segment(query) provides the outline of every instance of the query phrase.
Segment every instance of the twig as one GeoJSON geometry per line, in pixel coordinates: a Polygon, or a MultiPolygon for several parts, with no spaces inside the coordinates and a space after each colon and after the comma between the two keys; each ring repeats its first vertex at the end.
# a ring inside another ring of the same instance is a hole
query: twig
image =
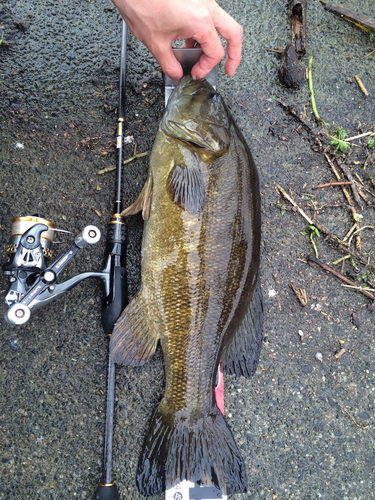
{"type": "MultiPolygon", "coordinates": [[[[357,287],[356,283],[350,280],[332,268],[325,264],[320,261],[314,257],[310,255],[307,259],[310,265],[311,265],[311,263],[319,265],[320,267],[329,272],[347,284],[352,286],[357,287]]],[[[365,295],[369,298],[373,300],[375,300],[375,296],[371,293],[364,289],[359,289],[360,292],[365,295]]]]}
{"type": "Polygon", "coordinates": [[[364,133],[359,135],[344,139],[347,141],[345,142],[347,142],[361,138],[368,136],[375,135],[375,133],[371,131],[364,133]]]}
{"type": "Polygon", "coordinates": [[[275,188],[293,205],[307,222],[311,225],[315,225],[314,223],[298,205],[286,192],[281,186],[276,183],[275,184],[275,188]]]}
{"type": "Polygon", "coordinates": [[[373,54],[375,54],[375,50],[374,50],[365,56],[360,59],[364,59],[372,55],[373,54]]]}
{"type": "Polygon", "coordinates": [[[99,176],[100,175],[111,171],[116,170],[117,167],[115,166],[109,166],[107,167],[106,167],[98,171],[99,176]]]}
{"type": "Polygon", "coordinates": [[[362,191],[360,186],[357,186],[359,196],[364,200],[367,205],[371,205],[371,203],[367,197],[363,192],[364,191],[362,191]]]}
{"type": "Polygon", "coordinates": [[[127,164],[134,160],[148,155],[148,152],[142,152],[144,153],[140,153],[136,154],[129,158],[123,161],[123,165],[127,164]]]}
{"type": "MultiPolygon", "coordinates": [[[[326,153],[324,153],[324,155],[332,170],[334,174],[338,180],[341,180],[341,177],[337,171],[332,161],[326,153]]],[[[353,202],[347,189],[343,186],[342,189],[343,192],[349,205],[353,206],[353,202]]]]}
{"type": "Polygon", "coordinates": [[[375,194],[371,192],[367,189],[365,187],[365,191],[372,195],[374,198],[375,196],[375,194]]]}
{"type": "Polygon", "coordinates": [[[297,109],[296,109],[294,105],[289,105],[282,97],[278,97],[280,98],[277,98],[277,102],[288,112],[293,116],[299,120],[309,132],[312,132],[313,128],[313,124],[307,117],[304,113],[299,113],[297,109]]]}
{"type": "MultiPolygon", "coordinates": [[[[149,152],[137,153],[137,144],[135,144],[133,154],[131,157],[123,161],[123,163],[124,165],[129,163],[134,160],[145,156],[149,154],[147,153],[149,152]]],[[[108,166],[110,167],[105,167],[105,168],[98,171],[98,174],[103,174],[111,171],[116,170],[117,167],[115,166],[108,166]]]]}
{"type": "Polygon", "coordinates": [[[355,173],[355,175],[358,179],[361,185],[364,186],[364,184],[362,180],[358,174],[359,173],[355,173]]]}
{"type": "Polygon", "coordinates": [[[308,81],[310,93],[311,104],[313,113],[316,119],[319,124],[322,124],[322,121],[318,113],[316,105],[314,93],[313,89],[312,74],[312,65],[313,57],[311,56],[309,57],[308,68],[308,81]]]}
{"type": "Polygon", "coordinates": [[[354,75],[354,77],[359,87],[365,96],[367,96],[369,95],[368,92],[363,83],[358,75],[354,75]]]}
{"type": "Polygon", "coordinates": [[[359,227],[357,221],[351,228],[348,232],[341,241],[346,242],[357,228],[359,227]]]}
{"type": "Polygon", "coordinates": [[[280,49],[266,49],[268,48],[264,49],[269,52],[280,54],[282,53],[282,50],[280,49]]]}
{"type": "Polygon", "coordinates": [[[368,266],[372,269],[365,257],[360,254],[353,249],[349,249],[346,243],[342,241],[342,240],[316,221],[314,222],[298,205],[286,192],[281,186],[276,183],[274,185],[276,190],[284,196],[298,211],[303,218],[311,225],[315,226],[321,233],[325,234],[328,240],[338,249],[345,254],[350,253],[352,257],[356,259],[364,265],[368,266]]]}
{"type": "Polygon", "coordinates": [[[340,407],[350,418],[356,426],[362,429],[366,429],[370,426],[369,425],[365,426],[362,426],[355,421],[354,417],[339,403],[337,403],[340,407]]]}
{"type": "Polygon", "coordinates": [[[346,20],[354,23],[362,27],[366,28],[366,31],[370,30],[375,31],[375,21],[369,17],[355,12],[338,4],[332,2],[326,5],[325,4],[325,9],[341,17],[346,20]]]}
{"type": "Polygon", "coordinates": [[[353,194],[354,198],[361,208],[363,208],[361,199],[360,199],[356,185],[353,177],[348,167],[341,162],[338,164],[346,176],[352,183],[351,187],[353,194]]]}
{"type": "Polygon", "coordinates": [[[313,186],[312,188],[313,190],[323,188],[334,186],[341,186],[350,185],[353,183],[350,181],[340,181],[338,182],[334,182],[323,184],[317,186],[313,186]]]}
{"type": "Polygon", "coordinates": [[[371,292],[375,292],[375,289],[369,288],[365,288],[357,286],[346,285],[342,284],[343,287],[359,290],[365,290],[371,292]]]}
{"type": "Polygon", "coordinates": [[[348,246],[350,246],[351,241],[353,237],[361,231],[365,229],[374,229],[374,227],[372,226],[365,226],[361,228],[360,228],[353,233],[350,238],[348,242],[348,246]]]}

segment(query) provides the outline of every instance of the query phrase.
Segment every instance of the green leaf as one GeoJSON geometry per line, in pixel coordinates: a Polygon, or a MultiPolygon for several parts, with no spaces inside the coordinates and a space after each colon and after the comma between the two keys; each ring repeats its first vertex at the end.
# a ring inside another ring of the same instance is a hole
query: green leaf
{"type": "Polygon", "coordinates": [[[311,231],[311,236],[315,235],[319,238],[320,238],[320,234],[318,230],[314,225],[310,225],[309,228],[311,231]]]}
{"type": "Polygon", "coordinates": [[[350,150],[350,146],[349,144],[344,142],[347,132],[342,127],[338,126],[336,132],[335,136],[333,136],[331,141],[331,145],[336,146],[336,148],[334,152],[335,154],[338,150],[342,152],[350,150]]]}

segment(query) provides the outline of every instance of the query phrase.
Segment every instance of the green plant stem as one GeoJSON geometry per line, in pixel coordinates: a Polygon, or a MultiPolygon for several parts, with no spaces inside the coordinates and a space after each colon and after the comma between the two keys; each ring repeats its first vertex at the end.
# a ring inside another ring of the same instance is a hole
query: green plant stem
{"type": "Polygon", "coordinates": [[[344,260],[351,258],[351,255],[349,254],[347,255],[346,255],[340,258],[333,262],[332,261],[332,265],[336,265],[343,261],[344,260]]]}
{"type": "Polygon", "coordinates": [[[322,121],[317,110],[314,93],[313,89],[312,74],[312,66],[313,56],[310,56],[308,64],[308,81],[310,93],[311,102],[312,110],[317,121],[318,121],[320,125],[322,121]]]}
{"type": "Polygon", "coordinates": [[[312,234],[310,238],[310,239],[312,243],[316,257],[319,258],[319,254],[317,249],[313,236],[312,238],[312,234]]]}

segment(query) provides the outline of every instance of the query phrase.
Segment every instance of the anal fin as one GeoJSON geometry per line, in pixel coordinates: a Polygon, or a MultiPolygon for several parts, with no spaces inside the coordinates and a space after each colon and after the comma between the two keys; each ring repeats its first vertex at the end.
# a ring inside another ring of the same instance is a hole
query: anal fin
{"type": "Polygon", "coordinates": [[[144,313],[142,299],[142,294],[140,291],[137,295],[123,311],[115,325],[110,342],[110,355],[113,362],[124,365],[139,366],[147,362],[154,355],[159,338],[158,335],[150,330],[144,313]]]}

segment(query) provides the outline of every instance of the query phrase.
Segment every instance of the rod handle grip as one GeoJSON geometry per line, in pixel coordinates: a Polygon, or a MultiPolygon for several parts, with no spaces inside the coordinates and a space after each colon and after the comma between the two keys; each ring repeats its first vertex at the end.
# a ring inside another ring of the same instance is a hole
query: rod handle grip
{"type": "Polygon", "coordinates": [[[105,485],[99,484],[95,494],[94,500],[120,500],[119,493],[118,494],[117,484],[113,483],[109,485],[105,485]]]}
{"type": "Polygon", "coordinates": [[[109,295],[104,297],[102,303],[102,311],[101,315],[102,319],[102,323],[105,334],[109,335],[112,333],[115,323],[128,303],[127,288],[127,279],[126,268],[121,266],[115,266],[112,270],[112,286],[109,295]]]}

